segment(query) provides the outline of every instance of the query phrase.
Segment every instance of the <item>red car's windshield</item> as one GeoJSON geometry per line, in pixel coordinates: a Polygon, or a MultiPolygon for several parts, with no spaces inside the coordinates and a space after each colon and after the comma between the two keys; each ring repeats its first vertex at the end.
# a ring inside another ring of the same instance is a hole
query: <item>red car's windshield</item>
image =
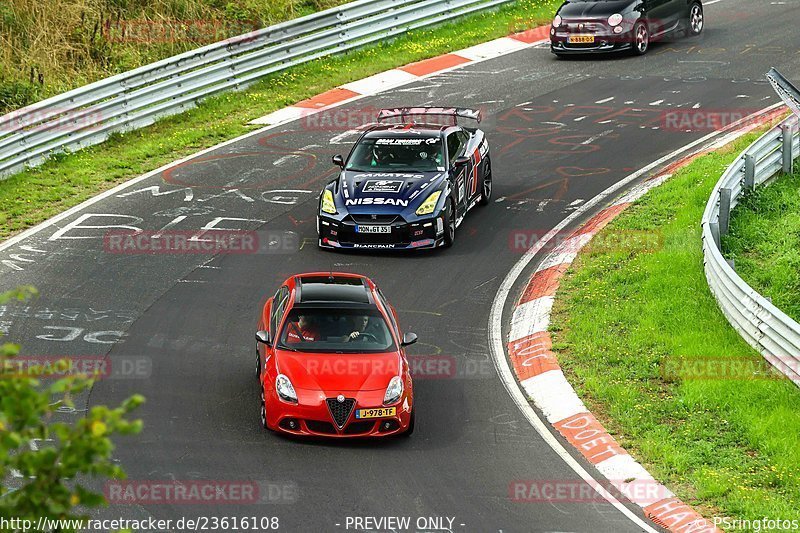
{"type": "Polygon", "coordinates": [[[387,323],[377,309],[334,309],[296,308],[291,310],[283,326],[278,347],[290,350],[306,352],[355,353],[376,353],[396,350],[396,346],[387,323]]]}

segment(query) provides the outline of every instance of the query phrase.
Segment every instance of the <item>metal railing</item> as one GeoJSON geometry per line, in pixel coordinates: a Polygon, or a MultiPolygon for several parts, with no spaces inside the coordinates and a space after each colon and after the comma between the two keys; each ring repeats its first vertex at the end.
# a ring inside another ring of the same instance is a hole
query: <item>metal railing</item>
{"type": "Polygon", "coordinates": [[[112,132],[133,130],[151,124],[158,118],[182,112],[193,107],[203,98],[228,90],[240,90],[268,75],[302,63],[400,35],[411,30],[447,21],[457,17],[505,4],[513,0],[358,0],[341,6],[242,35],[174,56],[85,86],[45,100],[0,117],[0,179],[29,166],[38,165],[54,153],[77,150],[104,141],[112,132]]]}
{"type": "Polygon", "coordinates": [[[723,256],[720,246],[721,237],[728,233],[731,209],[736,206],[741,196],[749,189],[766,184],[783,173],[790,174],[793,170],[794,159],[800,155],[800,136],[798,132],[798,116],[792,116],[755,141],[725,172],[714,188],[702,218],[702,232],[705,272],[710,289],[727,319],[745,340],[762,354],[766,360],[800,387],[800,325],[780,310],[738,276],[733,267],[723,256]]]}

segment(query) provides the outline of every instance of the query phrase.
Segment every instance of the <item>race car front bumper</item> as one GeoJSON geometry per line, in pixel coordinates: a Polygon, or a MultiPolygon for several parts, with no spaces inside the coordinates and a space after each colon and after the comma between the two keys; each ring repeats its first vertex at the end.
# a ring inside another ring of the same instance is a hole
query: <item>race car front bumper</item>
{"type": "Polygon", "coordinates": [[[319,245],[324,248],[339,249],[409,249],[434,248],[442,244],[444,233],[444,225],[442,215],[408,222],[401,216],[391,216],[381,215],[373,221],[369,215],[347,215],[341,220],[319,214],[318,223],[319,245]],[[383,228],[389,228],[386,233],[363,232],[362,226],[379,226],[383,228]]]}

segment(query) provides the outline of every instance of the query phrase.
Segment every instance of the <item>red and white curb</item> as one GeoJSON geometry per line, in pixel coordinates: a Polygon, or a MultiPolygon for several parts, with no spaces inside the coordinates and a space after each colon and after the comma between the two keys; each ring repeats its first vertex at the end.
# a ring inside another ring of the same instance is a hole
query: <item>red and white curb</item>
{"type": "Polygon", "coordinates": [[[560,279],[581,249],[614,218],[649,191],[669,178],[672,172],[704,154],[757,127],[774,116],[774,112],[757,121],[753,121],[705,149],[681,159],[662,170],[660,174],[637,185],[595,215],[556,246],[545,256],[529,279],[516,304],[512,315],[507,345],[507,353],[516,377],[527,396],[540,409],[547,421],[613,485],[624,495],[636,494],[631,501],[641,507],[645,515],[654,522],[673,532],[716,532],[720,530],[658,482],[615,440],[585,406],[565,377],[552,350],[552,340],[548,330],[551,312],[560,279]]]}
{"type": "Polygon", "coordinates": [[[346,84],[266,115],[249,122],[258,125],[277,125],[293,121],[352,101],[364,97],[374,95],[386,90],[408,84],[430,76],[461,68],[468,65],[495,58],[537,45],[549,40],[549,25],[536,28],[439,56],[413,63],[346,84]]]}

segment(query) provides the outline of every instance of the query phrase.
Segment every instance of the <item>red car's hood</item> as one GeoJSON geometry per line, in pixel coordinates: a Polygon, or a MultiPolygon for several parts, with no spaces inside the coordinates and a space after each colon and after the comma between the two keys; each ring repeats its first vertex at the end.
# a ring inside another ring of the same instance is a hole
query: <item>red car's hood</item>
{"type": "Polygon", "coordinates": [[[296,389],[300,389],[331,392],[385,390],[391,378],[402,374],[401,357],[395,352],[375,354],[347,354],[325,353],[320,354],[284,351],[276,352],[278,371],[288,377],[296,389]]]}

